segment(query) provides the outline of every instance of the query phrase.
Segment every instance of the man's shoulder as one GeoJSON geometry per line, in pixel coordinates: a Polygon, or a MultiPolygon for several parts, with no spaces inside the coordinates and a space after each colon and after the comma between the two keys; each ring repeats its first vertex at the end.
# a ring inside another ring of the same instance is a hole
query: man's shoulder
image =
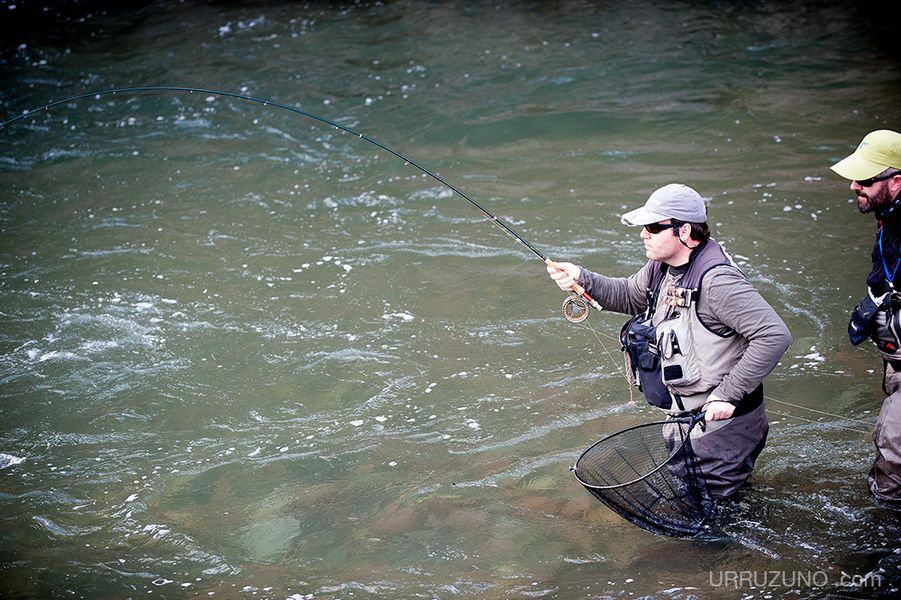
{"type": "Polygon", "coordinates": [[[705,281],[711,279],[720,279],[724,278],[729,279],[740,279],[745,280],[747,279],[742,270],[737,265],[730,263],[721,263],[711,266],[703,275],[705,281]]]}
{"type": "Polygon", "coordinates": [[[744,274],[736,265],[723,263],[712,267],[703,274],[700,287],[703,294],[707,296],[727,297],[738,291],[753,287],[744,274]]]}

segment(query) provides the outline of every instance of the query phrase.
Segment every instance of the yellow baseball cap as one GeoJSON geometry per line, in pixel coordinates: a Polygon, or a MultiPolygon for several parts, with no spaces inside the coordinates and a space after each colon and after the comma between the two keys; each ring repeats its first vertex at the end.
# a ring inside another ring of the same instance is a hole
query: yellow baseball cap
{"type": "Polygon", "coordinates": [[[901,168],[901,134],[890,130],[877,130],[866,135],[852,154],[833,165],[831,169],[841,176],[847,179],[857,181],[868,179],[877,175],[889,168],[901,168]]]}

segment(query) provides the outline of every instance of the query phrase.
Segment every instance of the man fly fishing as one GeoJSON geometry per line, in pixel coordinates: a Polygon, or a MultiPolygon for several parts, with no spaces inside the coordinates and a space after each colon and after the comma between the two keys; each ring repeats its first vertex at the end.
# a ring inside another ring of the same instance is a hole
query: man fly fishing
{"type": "Polygon", "coordinates": [[[875,460],[868,477],[870,492],[878,499],[891,502],[901,502],[901,294],[896,286],[899,265],[901,261],[901,134],[888,130],[878,130],[867,134],[853,153],[831,167],[839,175],[851,181],[850,188],[857,195],[857,207],[862,214],[874,213],[877,223],[876,238],[872,252],[872,269],[867,278],[867,294],[853,310],[848,330],[852,343],[857,346],[870,337],[874,340],[883,357],[883,390],[887,394],[873,430],[873,440],[877,451],[875,460]]]}
{"type": "Polygon", "coordinates": [[[692,429],[692,444],[711,496],[721,498],[731,495],[750,477],[754,464],[766,441],[769,426],[764,409],[762,381],[779,362],[792,339],[782,319],[752,286],[721,246],[710,237],[704,200],[693,188],[679,184],[668,184],[652,193],[644,206],[623,215],[621,221],[628,226],[640,226],[648,262],[637,272],[626,278],[607,277],[567,262],[547,266],[548,272],[562,290],[571,290],[578,284],[605,308],[633,316],[624,326],[621,335],[631,381],[638,384],[648,402],[675,418],[700,410],[705,411],[706,427],[692,429]]]}

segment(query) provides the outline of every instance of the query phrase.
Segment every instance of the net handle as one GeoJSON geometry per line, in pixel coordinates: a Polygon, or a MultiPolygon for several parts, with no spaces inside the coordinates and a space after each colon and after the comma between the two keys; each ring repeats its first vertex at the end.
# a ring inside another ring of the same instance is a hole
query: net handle
{"type": "Polygon", "coordinates": [[[608,490],[622,488],[646,479],[660,470],[664,467],[679,453],[690,438],[691,431],[700,423],[704,422],[705,416],[704,412],[699,411],[691,413],[690,418],[686,421],[684,417],[670,420],[653,423],[647,423],[626,429],[611,435],[619,435],[638,428],[647,426],[672,424],[674,421],[683,422],[688,422],[688,428],[681,443],[671,453],[665,461],[649,472],[625,483],[620,483],[612,485],[601,486],[587,483],[580,478],[577,469],[578,462],[589,452],[599,444],[613,436],[608,436],[600,440],[584,451],[571,469],[578,481],[587,488],[598,490],[608,490]]]}

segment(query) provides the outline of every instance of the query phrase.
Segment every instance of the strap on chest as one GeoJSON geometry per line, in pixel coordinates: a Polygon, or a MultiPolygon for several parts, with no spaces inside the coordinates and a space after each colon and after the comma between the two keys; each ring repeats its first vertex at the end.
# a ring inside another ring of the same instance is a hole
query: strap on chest
{"type": "Polygon", "coordinates": [[[688,307],[697,302],[700,295],[701,282],[705,274],[714,267],[725,264],[735,266],[732,260],[719,244],[710,239],[698,247],[697,253],[692,256],[690,265],[679,281],[682,285],[669,285],[660,289],[668,270],[667,265],[660,263],[654,263],[647,291],[648,303],[648,316],[654,313],[659,293],[664,293],[663,304],[671,307],[688,307]]]}

